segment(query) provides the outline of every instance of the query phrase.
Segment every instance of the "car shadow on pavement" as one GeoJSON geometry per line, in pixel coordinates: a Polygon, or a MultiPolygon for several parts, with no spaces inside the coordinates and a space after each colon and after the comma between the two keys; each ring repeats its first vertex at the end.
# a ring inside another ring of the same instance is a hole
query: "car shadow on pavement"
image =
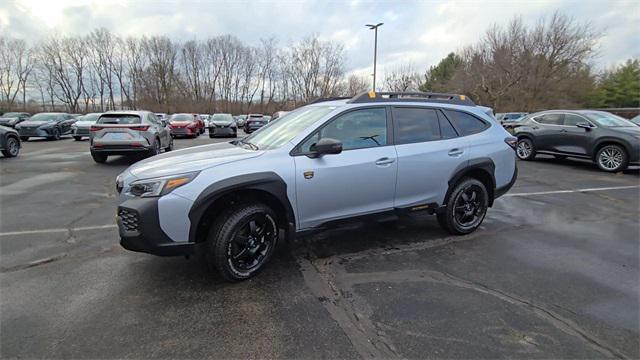
{"type": "MultiPolygon", "coordinates": [[[[588,160],[568,158],[560,159],[562,158],[556,158],[552,156],[545,156],[539,155],[533,160],[528,162],[535,162],[566,167],[576,170],[588,171],[597,174],[602,174],[606,175],[607,173],[599,169],[596,164],[588,160]]],[[[640,175],[640,167],[631,167],[619,173],[625,174],[636,175],[636,176],[640,175]]]]}

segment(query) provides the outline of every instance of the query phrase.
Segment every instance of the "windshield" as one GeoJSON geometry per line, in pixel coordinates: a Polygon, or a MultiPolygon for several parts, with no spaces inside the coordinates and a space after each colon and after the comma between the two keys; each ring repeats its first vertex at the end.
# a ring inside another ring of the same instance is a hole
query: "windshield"
{"type": "Polygon", "coordinates": [[[2,115],[0,117],[12,118],[19,117],[20,115],[20,113],[14,112],[9,112],[2,115]]]}
{"type": "Polygon", "coordinates": [[[194,116],[190,114],[173,114],[169,119],[169,121],[192,121],[194,120],[194,116]]]}
{"type": "Polygon", "coordinates": [[[50,122],[55,121],[61,116],[60,114],[50,113],[40,113],[33,116],[28,120],[33,121],[45,121],[50,122]]]}
{"type": "Polygon", "coordinates": [[[626,127],[635,126],[631,122],[623,118],[613,114],[602,112],[590,112],[585,114],[590,119],[595,122],[597,126],[604,127],[626,127]]]}
{"type": "Polygon", "coordinates": [[[278,121],[272,122],[266,125],[251,135],[243,139],[241,143],[249,144],[253,147],[262,150],[274,149],[279,147],[290,141],[301,132],[318,120],[335,109],[335,106],[311,106],[298,109],[290,113],[285,117],[278,121]]]}
{"type": "Polygon", "coordinates": [[[231,115],[229,114],[214,114],[212,118],[210,119],[213,121],[232,121],[233,119],[231,115]]]}
{"type": "Polygon", "coordinates": [[[634,118],[630,119],[630,121],[637,125],[640,125],[640,115],[635,116],[634,118]]]}

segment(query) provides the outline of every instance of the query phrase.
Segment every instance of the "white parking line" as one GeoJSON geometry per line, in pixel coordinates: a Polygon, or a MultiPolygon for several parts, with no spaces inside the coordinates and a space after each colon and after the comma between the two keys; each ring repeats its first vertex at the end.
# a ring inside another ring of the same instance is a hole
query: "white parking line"
{"type": "Polygon", "coordinates": [[[0,236],[5,236],[28,235],[32,234],[55,233],[65,233],[70,231],[74,232],[95,230],[106,229],[117,228],[117,225],[113,224],[107,225],[79,227],[67,229],[58,228],[56,229],[50,229],[30,230],[22,231],[4,232],[0,233],[0,236]]]}
{"type": "Polygon", "coordinates": [[[630,186],[604,187],[600,188],[590,188],[580,189],[566,190],[544,191],[540,192],[520,193],[508,193],[503,196],[505,197],[517,197],[539,195],[559,194],[568,193],[574,193],[593,192],[597,191],[618,190],[627,189],[640,188],[640,185],[632,185],[630,186]]]}

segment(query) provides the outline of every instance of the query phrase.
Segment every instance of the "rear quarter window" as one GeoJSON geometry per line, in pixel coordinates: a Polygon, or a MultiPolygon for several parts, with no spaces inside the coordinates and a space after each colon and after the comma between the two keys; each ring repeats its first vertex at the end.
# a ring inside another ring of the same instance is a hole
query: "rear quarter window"
{"type": "Polygon", "coordinates": [[[457,131],[461,136],[465,136],[475,134],[481,132],[490,126],[485,122],[474,116],[464,112],[452,110],[443,110],[445,114],[451,123],[457,131]]]}

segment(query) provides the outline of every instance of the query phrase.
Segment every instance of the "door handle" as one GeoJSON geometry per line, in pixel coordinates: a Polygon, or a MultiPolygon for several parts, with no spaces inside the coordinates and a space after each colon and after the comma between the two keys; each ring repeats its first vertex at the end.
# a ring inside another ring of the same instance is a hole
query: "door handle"
{"type": "Polygon", "coordinates": [[[393,163],[396,160],[391,158],[385,157],[384,157],[377,160],[376,160],[375,164],[378,165],[385,165],[393,163]]]}
{"type": "Polygon", "coordinates": [[[449,151],[448,154],[450,156],[456,157],[462,155],[464,151],[456,148],[449,151]]]}
{"type": "Polygon", "coordinates": [[[539,129],[539,127],[535,126],[533,126],[532,129],[535,130],[539,129]]]}

